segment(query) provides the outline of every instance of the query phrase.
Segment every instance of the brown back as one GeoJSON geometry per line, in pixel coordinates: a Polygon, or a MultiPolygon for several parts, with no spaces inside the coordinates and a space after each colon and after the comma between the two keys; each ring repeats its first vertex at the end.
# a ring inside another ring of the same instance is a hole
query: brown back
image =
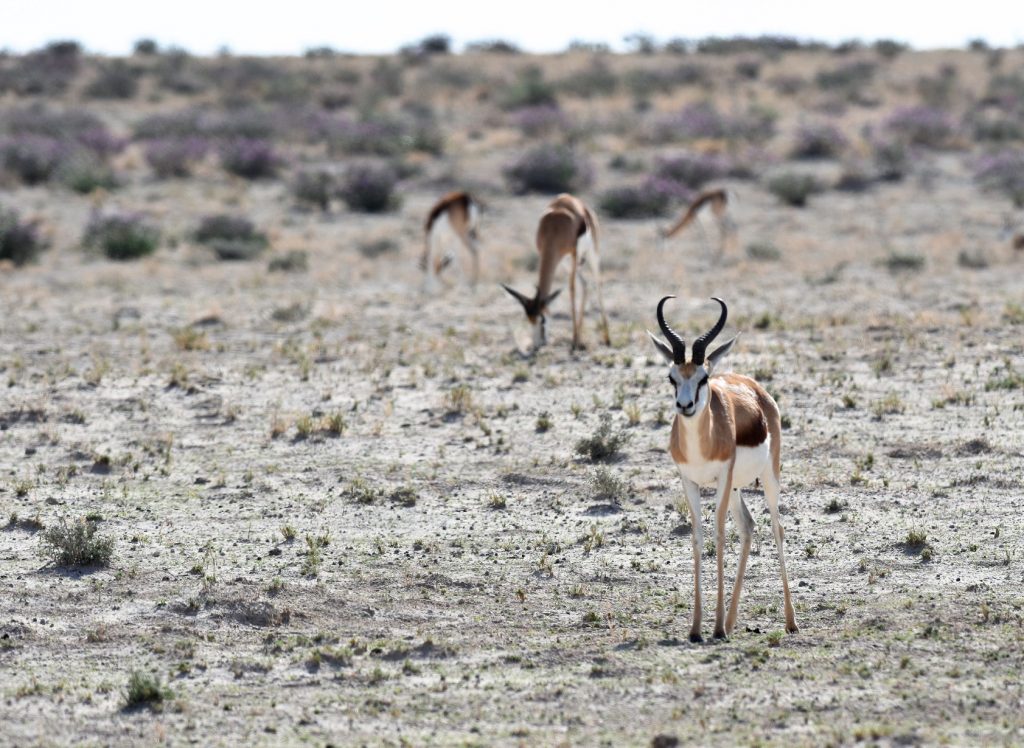
{"type": "Polygon", "coordinates": [[[710,203],[712,209],[718,217],[723,215],[728,202],[727,192],[723,189],[719,188],[701,192],[691,203],[686,211],[677,223],[664,233],[664,238],[670,238],[681,231],[693,221],[701,208],[710,203]]]}
{"type": "Polygon", "coordinates": [[[431,209],[426,220],[424,228],[429,232],[435,222],[445,213],[449,211],[459,210],[466,216],[469,212],[469,207],[473,200],[470,194],[465,191],[454,191],[445,195],[437,201],[431,209]]]}

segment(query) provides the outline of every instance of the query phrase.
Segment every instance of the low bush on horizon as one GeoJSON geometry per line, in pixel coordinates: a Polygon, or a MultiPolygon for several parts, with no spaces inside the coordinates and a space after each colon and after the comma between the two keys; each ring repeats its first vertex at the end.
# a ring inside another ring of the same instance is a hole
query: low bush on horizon
{"type": "Polygon", "coordinates": [[[343,177],[337,193],[351,211],[367,213],[380,213],[396,209],[401,203],[395,192],[399,178],[390,165],[363,164],[350,167],[343,177]]]}
{"type": "Polygon", "coordinates": [[[265,234],[257,231],[254,224],[245,217],[222,214],[206,216],[196,230],[194,236],[197,242],[210,248],[220,260],[227,261],[249,260],[261,254],[267,247],[269,243],[265,234]]]}
{"type": "Polygon", "coordinates": [[[593,171],[589,162],[569,146],[554,144],[543,144],[529,149],[504,169],[505,178],[511,190],[517,194],[535,193],[552,194],[582,190],[589,186],[592,180],[593,171]]]}
{"type": "Polygon", "coordinates": [[[98,251],[110,260],[121,261],[132,260],[152,254],[158,247],[160,240],[160,230],[149,224],[141,215],[129,213],[102,214],[97,212],[90,221],[83,237],[82,243],[85,248],[98,251]]]}
{"type": "Polygon", "coordinates": [[[22,266],[37,259],[39,254],[45,249],[45,244],[39,235],[38,224],[34,222],[22,222],[17,211],[5,209],[0,205],[0,260],[8,260],[16,266],[22,266]]]}

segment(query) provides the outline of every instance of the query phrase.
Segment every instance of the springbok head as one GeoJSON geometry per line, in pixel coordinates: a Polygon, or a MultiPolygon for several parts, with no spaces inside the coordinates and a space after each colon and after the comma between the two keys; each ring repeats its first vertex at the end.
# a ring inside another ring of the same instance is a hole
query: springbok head
{"type": "Polygon", "coordinates": [[[709,378],[719,362],[729,351],[735,341],[735,337],[717,348],[709,355],[705,355],[706,348],[719,334],[725,326],[728,312],[725,302],[718,297],[712,297],[721,307],[720,318],[712,328],[693,341],[691,362],[685,362],[686,345],[683,339],[666,323],[663,312],[664,303],[675,296],[665,296],[657,305],[657,317],[660,329],[671,345],[666,345],[652,333],[648,332],[656,348],[670,366],[668,377],[674,391],[676,412],[685,418],[697,417],[707,405],[710,399],[709,378]]]}
{"type": "Polygon", "coordinates": [[[535,350],[546,344],[546,310],[551,301],[560,294],[561,288],[542,299],[537,294],[532,299],[506,285],[501,283],[503,289],[521,304],[533,331],[533,346],[535,350]]]}

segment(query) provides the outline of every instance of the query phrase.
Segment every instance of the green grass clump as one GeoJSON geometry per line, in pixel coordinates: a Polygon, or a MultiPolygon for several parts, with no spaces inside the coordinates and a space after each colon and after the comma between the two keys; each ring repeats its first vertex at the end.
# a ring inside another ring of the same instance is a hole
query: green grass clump
{"type": "Polygon", "coordinates": [[[161,683],[159,676],[134,670],[129,677],[125,695],[126,699],[126,708],[160,708],[164,702],[172,697],[173,693],[161,683]]]}
{"type": "Polygon", "coordinates": [[[98,251],[109,259],[119,261],[127,261],[150,255],[157,249],[160,239],[160,231],[147,223],[139,216],[130,214],[123,215],[96,215],[89,224],[82,241],[84,247],[98,251]]]}

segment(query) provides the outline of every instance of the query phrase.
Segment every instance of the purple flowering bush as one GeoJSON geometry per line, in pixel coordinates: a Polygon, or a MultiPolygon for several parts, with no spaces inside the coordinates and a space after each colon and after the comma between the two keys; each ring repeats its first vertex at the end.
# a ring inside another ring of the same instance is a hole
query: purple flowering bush
{"type": "Polygon", "coordinates": [[[17,212],[0,207],[0,261],[5,260],[12,262],[15,266],[20,266],[36,259],[39,253],[46,247],[38,231],[38,225],[33,222],[22,222],[17,212]]]}
{"type": "Polygon", "coordinates": [[[157,249],[160,239],[160,230],[148,223],[141,215],[130,213],[120,213],[108,214],[96,213],[90,221],[83,237],[82,243],[85,248],[100,252],[109,259],[120,261],[132,260],[151,254],[157,249]]]}
{"type": "Polygon", "coordinates": [[[350,209],[357,212],[374,213],[386,212],[399,206],[399,199],[395,194],[398,178],[394,170],[390,166],[384,165],[360,164],[352,167],[347,171],[338,190],[338,194],[350,209]]]}
{"type": "Polygon", "coordinates": [[[838,157],[848,145],[848,141],[841,131],[835,125],[825,122],[807,122],[799,124],[795,134],[793,148],[791,154],[796,159],[821,159],[838,157]]]}
{"type": "Polygon", "coordinates": [[[61,162],[69,152],[67,144],[49,136],[24,134],[12,136],[0,141],[0,165],[5,171],[17,176],[24,184],[33,185],[47,181],[55,173],[61,162]]]}
{"type": "Polygon", "coordinates": [[[654,173],[657,178],[671,181],[691,189],[696,189],[713,180],[722,178],[730,174],[730,164],[728,158],[720,155],[688,152],[660,158],[656,161],[654,173]]]}
{"type": "Polygon", "coordinates": [[[428,117],[373,117],[355,121],[346,117],[327,119],[321,123],[322,136],[327,142],[329,151],[334,154],[396,156],[412,151],[421,151],[439,155],[443,150],[443,138],[440,131],[428,117]]]}
{"type": "Polygon", "coordinates": [[[691,198],[691,192],[679,183],[673,180],[651,176],[638,185],[627,185],[614,187],[605,191],[600,197],[598,203],[604,214],[615,219],[639,219],[665,216],[673,206],[691,198]]]}
{"type": "Polygon", "coordinates": [[[223,143],[220,147],[219,152],[221,164],[226,171],[237,176],[252,180],[275,177],[283,160],[269,141],[259,139],[239,138],[223,143]]]}
{"type": "Polygon", "coordinates": [[[182,178],[190,176],[194,168],[205,156],[211,147],[206,138],[194,137],[175,137],[150,140],[145,143],[144,152],[146,161],[159,178],[182,178]]]}
{"type": "Polygon", "coordinates": [[[527,151],[504,169],[505,178],[513,192],[520,194],[534,192],[550,194],[562,192],[570,192],[585,188],[591,183],[593,171],[590,163],[569,146],[550,144],[543,144],[527,151]]]}
{"type": "Polygon", "coordinates": [[[774,132],[775,115],[768,110],[753,107],[742,113],[734,116],[727,116],[718,111],[710,102],[690,104],[676,113],[654,116],[647,126],[646,138],[651,142],[658,143],[707,139],[730,139],[760,142],[769,138],[774,132]]]}
{"type": "Polygon", "coordinates": [[[942,110],[925,106],[914,106],[897,109],[886,118],[883,127],[886,132],[901,139],[910,144],[931,148],[947,147],[956,133],[956,127],[950,115],[942,110]]]}
{"type": "Polygon", "coordinates": [[[254,224],[245,217],[220,214],[205,217],[195,232],[196,241],[212,249],[218,259],[226,261],[249,260],[259,255],[269,244],[266,234],[257,231],[254,224]]]}
{"type": "Polygon", "coordinates": [[[1024,207],[1024,150],[1005,150],[1000,152],[982,157],[976,164],[974,176],[977,183],[987,190],[1001,192],[1011,199],[1016,207],[1024,207]]]}
{"type": "Polygon", "coordinates": [[[133,129],[134,136],[139,139],[163,139],[197,137],[206,135],[203,113],[199,109],[190,108],[175,112],[163,113],[147,116],[136,123],[133,129]]]}

